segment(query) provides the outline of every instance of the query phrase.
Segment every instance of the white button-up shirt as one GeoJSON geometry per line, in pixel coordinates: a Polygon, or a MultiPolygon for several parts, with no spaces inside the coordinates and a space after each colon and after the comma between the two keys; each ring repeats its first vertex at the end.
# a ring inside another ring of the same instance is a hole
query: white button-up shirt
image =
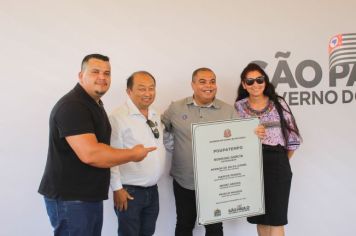
{"type": "Polygon", "coordinates": [[[142,144],[146,147],[155,146],[158,148],[154,151],[147,154],[149,155],[140,162],[131,162],[113,167],[111,169],[111,180],[110,184],[113,191],[121,189],[123,184],[147,187],[156,184],[163,173],[163,171],[165,164],[165,149],[163,143],[163,131],[160,119],[160,114],[150,107],[148,111],[148,119],[152,121],[156,126],[159,132],[159,138],[156,139],[151,129],[147,123],[147,119],[138,109],[131,100],[128,98],[126,103],[112,112],[112,113],[109,117],[112,128],[111,145],[116,148],[131,148],[138,144],[142,144]]]}

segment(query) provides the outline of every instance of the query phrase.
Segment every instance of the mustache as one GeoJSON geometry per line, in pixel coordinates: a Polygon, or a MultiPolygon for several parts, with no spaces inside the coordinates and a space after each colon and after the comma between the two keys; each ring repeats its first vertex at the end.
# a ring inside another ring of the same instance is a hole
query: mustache
{"type": "Polygon", "coordinates": [[[108,81],[104,80],[98,80],[94,82],[96,83],[94,84],[104,85],[108,85],[108,81]]]}

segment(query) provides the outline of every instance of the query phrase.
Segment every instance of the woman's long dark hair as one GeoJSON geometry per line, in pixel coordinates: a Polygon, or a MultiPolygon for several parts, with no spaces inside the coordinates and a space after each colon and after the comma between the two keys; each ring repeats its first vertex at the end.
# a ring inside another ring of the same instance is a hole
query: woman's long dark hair
{"type": "Polygon", "coordinates": [[[236,102],[249,96],[249,94],[245,88],[244,90],[242,83],[246,78],[247,74],[252,71],[258,71],[264,76],[265,80],[265,88],[263,94],[269,98],[273,102],[278,113],[280,118],[280,123],[285,143],[285,146],[287,146],[288,137],[289,133],[293,132],[300,137],[300,133],[291,110],[288,105],[285,101],[283,97],[282,97],[277,94],[273,85],[270,81],[268,76],[265,72],[258,64],[254,63],[249,63],[244,69],[241,74],[241,80],[240,84],[238,88],[236,102]],[[292,125],[289,125],[286,121],[284,117],[283,111],[284,111],[290,114],[292,119],[292,125]],[[287,109],[286,109],[281,105],[280,100],[284,101],[286,105],[287,109]]]}

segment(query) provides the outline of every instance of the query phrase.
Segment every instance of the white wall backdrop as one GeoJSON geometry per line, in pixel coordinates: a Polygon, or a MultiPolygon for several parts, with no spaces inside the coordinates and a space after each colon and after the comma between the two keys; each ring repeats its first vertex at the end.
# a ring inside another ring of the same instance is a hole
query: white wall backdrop
{"type": "MultiPolygon", "coordinates": [[[[280,62],[285,60],[292,73],[292,77],[282,72],[279,77],[295,80],[296,69],[300,63],[306,60],[314,60],[322,68],[322,81],[311,88],[305,88],[298,83],[296,88],[291,88],[286,84],[278,84],[277,92],[292,92],[293,102],[300,104],[300,91],[322,93],[332,90],[340,96],[334,104],[317,102],[313,105],[296,105],[292,107],[305,142],[291,161],[294,174],[290,200],[289,223],[286,228],[287,235],[294,236],[306,235],[316,236],[352,235],[356,209],[355,198],[356,191],[355,152],[356,89],[353,82],[356,78],[356,72],[337,80],[336,87],[329,87],[328,43],[333,35],[345,33],[356,33],[356,2],[350,0],[328,1],[281,1],[239,1],[229,0],[213,1],[119,0],[10,1],[0,0],[0,21],[1,109],[0,126],[1,136],[0,155],[1,159],[0,176],[1,189],[0,214],[0,235],[51,235],[51,229],[42,198],[37,191],[46,160],[48,136],[48,116],[55,102],[76,83],[81,61],[86,54],[97,52],[107,55],[111,58],[113,76],[112,87],[103,98],[108,113],[125,100],[125,83],[128,75],[137,70],[147,70],[157,77],[157,94],[155,105],[161,112],[174,100],[191,95],[190,78],[193,70],[202,66],[211,67],[217,73],[219,89],[218,97],[229,103],[234,102],[240,72],[247,63],[253,60],[260,60],[268,62],[267,71],[272,79],[280,62]],[[340,98],[342,90],[352,91],[352,101],[344,104],[340,98]],[[275,58],[276,52],[291,52],[288,58],[275,58]]],[[[175,220],[175,206],[168,171],[159,183],[161,207],[155,236],[173,235],[175,220]]],[[[254,226],[241,219],[224,223],[225,235],[256,235],[254,226]]],[[[111,198],[105,204],[103,236],[115,235],[117,225],[111,198]]],[[[311,82],[317,73],[309,67],[302,71],[303,79],[311,82]]],[[[198,226],[194,235],[204,235],[203,227],[198,226]]],[[[350,70],[354,67],[347,65],[350,70]]]]}

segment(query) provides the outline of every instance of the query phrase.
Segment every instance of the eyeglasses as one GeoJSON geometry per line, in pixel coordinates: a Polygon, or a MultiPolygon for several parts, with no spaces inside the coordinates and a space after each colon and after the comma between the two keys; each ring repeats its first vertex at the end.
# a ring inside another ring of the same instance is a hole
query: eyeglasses
{"type": "Polygon", "coordinates": [[[247,84],[246,85],[250,86],[254,84],[256,80],[257,84],[263,84],[265,81],[265,77],[263,76],[259,76],[261,77],[253,78],[247,78],[243,81],[247,84]]]}
{"type": "Polygon", "coordinates": [[[159,137],[159,132],[156,125],[153,121],[149,120],[146,121],[148,122],[146,122],[151,129],[152,132],[155,138],[158,139],[159,137]]]}

